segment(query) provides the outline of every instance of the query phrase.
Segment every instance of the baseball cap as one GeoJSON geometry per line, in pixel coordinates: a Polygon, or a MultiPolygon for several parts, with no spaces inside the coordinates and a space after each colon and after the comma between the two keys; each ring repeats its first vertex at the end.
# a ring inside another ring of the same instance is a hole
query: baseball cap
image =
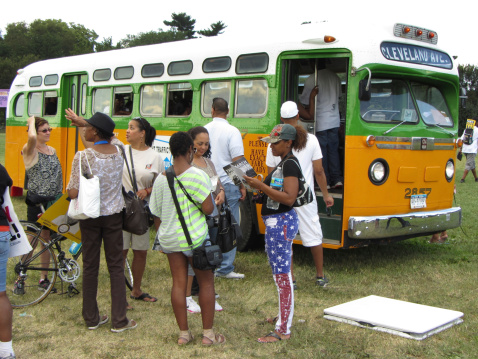
{"type": "Polygon", "coordinates": [[[281,140],[295,140],[296,134],[296,130],[292,125],[286,124],[279,124],[274,127],[269,136],[262,138],[261,140],[268,143],[276,143],[280,141],[281,140]]]}
{"type": "Polygon", "coordinates": [[[287,101],[282,104],[280,112],[282,118],[287,119],[295,117],[298,113],[299,112],[296,103],[292,101],[287,101]]]}

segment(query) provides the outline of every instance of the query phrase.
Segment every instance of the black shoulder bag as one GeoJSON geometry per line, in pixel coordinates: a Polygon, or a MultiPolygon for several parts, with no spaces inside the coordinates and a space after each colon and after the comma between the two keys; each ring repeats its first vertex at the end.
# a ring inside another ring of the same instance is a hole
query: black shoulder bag
{"type": "Polygon", "coordinates": [[[189,232],[186,225],[185,220],[179,205],[174,187],[174,179],[175,179],[190,201],[192,201],[189,195],[182,184],[176,176],[172,165],[166,170],[166,174],[173,200],[175,204],[178,216],[185,235],[188,243],[192,250],[193,254],[193,268],[201,270],[209,270],[214,269],[222,263],[223,257],[220,247],[216,245],[205,246],[206,242],[205,240],[202,245],[193,249],[193,246],[189,232]]]}
{"type": "Polygon", "coordinates": [[[237,242],[243,239],[242,232],[240,226],[235,219],[227,202],[227,198],[225,198],[225,203],[223,203],[220,212],[218,227],[218,232],[216,240],[217,246],[218,244],[224,254],[232,250],[237,247],[237,242]]]}
{"type": "Polygon", "coordinates": [[[300,171],[299,184],[298,194],[296,199],[293,205],[293,207],[299,207],[310,203],[313,202],[313,195],[314,195],[306,181],[302,172],[301,167],[299,163],[296,159],[292,158],[290,158],[298,167],[300,171]]]}
{"type": "Polygon", "coordinates": [[[118,146],[122,151],[124,159],[133,188],[133,194],[126,193],[124,186],[122,188],[123,195],[125,203],[125,207],[123,213],[123,230],[138,235],[142,235],[146,233],[150,226],[150,215],[149,208],[147,208],[147,202],[139,198],[136,193],[138,192],[137,184],[135,176],[131,146],[130,149],[130,154],[133,176],[130,171],[123,146],[118,146]]]}

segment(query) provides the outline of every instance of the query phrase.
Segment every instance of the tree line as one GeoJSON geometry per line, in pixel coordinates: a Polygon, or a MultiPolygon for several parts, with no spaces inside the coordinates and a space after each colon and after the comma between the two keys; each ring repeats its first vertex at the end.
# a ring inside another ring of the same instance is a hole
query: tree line
{"type": "Polygon", "coordinates": [[[160,28],[156,31],[151,31],[134,35],[129,35],[114,44],[110,36],[98,42],[98,35],[95,31],[80,24],[68,23],[54,19],[42,20],[38,19],[29,24],[21,22],[7,24],[5,34],[0,33],[0,88],[5,89],[9,88],[18,70],[34,62],[49,59],[117,49],[189,39],[196,37],[196,33],[202,36],[216,36],[223,33],[227,26],[221,21],[211,24],[209,29],[195,30],[196,20],[185,13],[173,13],[170,20],[163,20],[164,25],[169,26],[166,31],[160,28]]]}
{"type": "MultiPolygon", "coordinates": [[[[22,22],[7,24],[5,34],[0,33],[0,88],[9,89],[17,70],[37,61],[68,56],[153,44],[175,41],[194,38],[198,34],[202,36],[216,36],[223,33],[227,26],[221,21],[211,24],[209,29],[195,30],[196,20],[185,13],[172,13],[171,20],[164,20],[163,24],[167,26],[168,30],[160,29],[134,35],[128,35],[113,45],[112,37],[104,38],[98,42],[98,35],[95,31],[80,24],[66,23],[61,20],[36,20],[29,24],[22,22]]],[[[467,90],[466,106],[460,103],[459,122],[460,134],[465,127],[466,119],[478,117],[478,68],[473,65],[459,65],[458,69],[461,87],[467,90]]],[[[3,112],[0,117],[4,117],[3,112]]]]}

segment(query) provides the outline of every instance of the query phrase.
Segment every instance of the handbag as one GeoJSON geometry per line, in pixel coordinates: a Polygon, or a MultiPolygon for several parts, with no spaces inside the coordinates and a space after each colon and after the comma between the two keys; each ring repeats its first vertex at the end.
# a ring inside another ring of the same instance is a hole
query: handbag
{"type": "Polygon", "coordinates": [[[462,155],[463,157],[462,151],[459,151],[457,155],[457,158],[460,162],[462,159],[462,155]]]}
{"type": "Polygon", "coordinates": [[[304,176],[302,172],[300,164],[294,159],[289,159],[296,163],[299,168],[301,174],[299,178],[299,188],[297,197],[293,205],[293,207],[299,207],[313,202],[313,194],[310,188],[310,187],[305,180],[304,176]]]}
{"type": "MultiPolygon", "coordinates": [[[[204,241],[201,246],[193,249],[192,264],[193,268],[201,270],[213,270],[222,263],[223,257],[220,247],[217,245],[212,245],[206,246],[206,241],[204,241]]],[[[175,178],[184,192],[186,190],[175,174],[173,166],[170,166],[166,171],[166,175],[178,216],[189,246],[192,248],[193,246],[189,232],[183,215],[177,199],[176,193],[174,189],[174,180],[175,178]]],[[[189,200],[189,194],[187,194],[188,198],[189,200]]]]}
{"type": "Polygon", "coordinates": [[[79,161],[79,189],[77,198],[71,199],[68,211],[68,217],[80,220],[90,218],[97,218],[100,214],[100,185],[99,178],[92,174],[91,168],[87,156],[85,155],[90,174],[88,175],[83,175],[81,171],[82,153],[80,150],[79,161]]]}
{"type": "Polygon", "coordinates": [[[131,146],[130,149],[130,155],[132,171],[132,175],[131,173],[123,147],[118,146],[122,150],[128,172],[133,188],[133,193],[127,193],[123,186],[122,190],[125,203],[125,207],[123,211],[123,230],[138,235],[142,235],[146,233],[151,225],[150,224],[150,213],[147,207],[147,202],[141,199],[137,195],[138,189],[135,174],[131,146]]]}
{"type": "Polygon", "coordinates": [[[242,232],[240,226],[235,219],[227,202],[227,197],[221,208],[219,219],[218,228],[218,233],[216,239],[216,244],[220,247],[222,252],[226,253],[232,250],[237,247],[237,242],[242,240],[242,232]]]}

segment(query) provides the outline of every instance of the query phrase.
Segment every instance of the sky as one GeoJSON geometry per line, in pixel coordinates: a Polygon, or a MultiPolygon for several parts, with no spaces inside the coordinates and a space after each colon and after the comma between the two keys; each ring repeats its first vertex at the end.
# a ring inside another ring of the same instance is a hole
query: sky
{"type": "Polygon", "coordinates": [[[50,0],[43,2],[36,0],[24,0],[20,2],[4,1],[0,8],[0,29],[4,35],[6,24],[23,21],[29,23],[36,19],[59,19],[67,23],[74,22],[95,31],[99,36],[98,41],[111,36],[114,44],[128,35],[136,35],[141,32],[156,31],[161,27],[165,32],[170,28],[163,24],[163,20],[171,20],[171,14],[185,12],[196,20],[195,30],[208,29],[213,22],[221,21],[227,25],[226,32],[233,33],[256,31],[266,27],[295,25],[307,21],[342,21],[345,25],[350,24],[349,19],[354,18],[373,23],[376,19],[388,21],[392,24],[399,22],[423,27],[438,32],[438,45],[454,56],[458,56],[457,61],[461,64],[469,64],[478,65],[478,47],[476,43],[477,27],[473,17],[466,22],[466,13],[475,8],[474,4],[476,0],[456,0],[446,7],[443,1],[416,1],[392,2],[385,0],[304,0],[296,2],[290,2],[271,0],[243,0],[239,1],[217,0],[182,0],[178,1],[152,0],[118,0],[114,1],[88,0],[73,2],[61,0],[50,0]],[[475,39],[467,44],[466,39],[475,39]]]}

